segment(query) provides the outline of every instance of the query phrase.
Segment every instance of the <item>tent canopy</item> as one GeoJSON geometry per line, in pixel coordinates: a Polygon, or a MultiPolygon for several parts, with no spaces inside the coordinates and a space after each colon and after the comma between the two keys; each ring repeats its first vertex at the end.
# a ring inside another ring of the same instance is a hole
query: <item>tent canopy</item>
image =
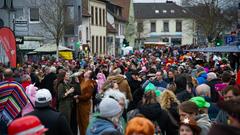
{"type": "MultiPolygon", "coordinates": [[[[50,52],[56,52],[57,51],[57,47],[56,44],[46,44],[34,50],[34,52],[47,52],[45,53],[50,52]]],[[[65,47],[61,45],[59,45],[59,51],[74,51],[72,49],[65,47]]]]}
{"type": "Polygon", "coordinates": [[[221,52],[225,53],[230,52],[240,52],[240,48],[237,47],[239,46],[233,45],[230,45],[226,46],[214,47],[200,48],[187,50],[187,51],[192,52],[221,52]]]}

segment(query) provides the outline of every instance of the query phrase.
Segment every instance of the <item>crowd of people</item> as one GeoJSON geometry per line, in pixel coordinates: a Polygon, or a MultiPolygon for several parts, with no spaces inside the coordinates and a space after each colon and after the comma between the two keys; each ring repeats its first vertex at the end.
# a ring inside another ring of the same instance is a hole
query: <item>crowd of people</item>
{"type": "Polygon", "coordinates": [[[240,81],[239,54],[230,54],[228,58],[223,58],[219,54],[211,56],[208,62],[204,53],[193,53],[185,52],[181,50],[168,48],[169,49],[146,49],[134,52],[119,58],[110,56],[100,57],[88,57],[77,60],[66,61],[62,60],[58,61],[46,59],[38,62],[32,62],[28,61],[16,68],[12,68],[2,65],[0,67],[1,72],[0,77],[0,134],[23,135],[27,134],[40,135],[44,134],[49,135],[140,135],[240,135],[240,81]]]}

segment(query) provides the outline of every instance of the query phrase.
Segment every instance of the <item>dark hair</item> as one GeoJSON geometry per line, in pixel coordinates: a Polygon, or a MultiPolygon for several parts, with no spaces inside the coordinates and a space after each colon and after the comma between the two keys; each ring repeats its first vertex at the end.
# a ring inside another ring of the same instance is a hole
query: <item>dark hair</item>
{"type": "Polygon", "coordinates": [[[240,91],[238,89],[231,85],[227,86],[223,91],[224,96],[226,94],[230,91],[232,91],[233,95],[235,96],[239,96],[240,95],[240,91]]]}
{"type": "Polygon", "coordinates": [[[57,91],[58,85],[64,82],[64,78],[66,74],[66,71],[62,69],[60,69],[58,74],[57,77],[57,78],[54,82],[54,87],[55,91],[57,91]]]}
{"type": "Polygon", "coordinates": [[[230,82],[232,77],[231,73],[228,71],[224,71],[222,75],[222,77],[221,77],[223,82],[230,82]]]}
{"type": "Polygon", "coordinates": [[[179,105],[179,109],[183,111],[184,112],[188,113],[189,114],[193,114],[194,113],[198,114],[198,109],[197,105],[193,102],[189,101],[185,101],[179,105]]]}

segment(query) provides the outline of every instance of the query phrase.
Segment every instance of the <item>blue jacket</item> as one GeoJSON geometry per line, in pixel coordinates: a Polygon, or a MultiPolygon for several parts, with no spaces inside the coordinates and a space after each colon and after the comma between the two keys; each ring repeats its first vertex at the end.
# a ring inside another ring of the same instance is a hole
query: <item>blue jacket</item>
{"type": "Polygon", "coordinates": [[[200,72],[197,78],[196,77],[198,84],[199,85],[203,84],[207,82],[207,73],[205,71],[201,71],[203,72],[200,72]]]}
{"type": "Polygon", "coordinates": [[[85,134],[90,135],[100,135],[107,134],[111,135],[109,134],[114,135],[121,135],[121,133],[116,129],[114,125],[111,121],[101,117],[97,117],[95,121],[94,122],[89,128],[88,126],[87,133],[85,134]]]}
{"type": "Polygon", "coordinates": [[[166,88],[168,84],[166,81],[162,80],[163,81],[154,80],[153,83],[156,87],[161,87],[166,88]]]}

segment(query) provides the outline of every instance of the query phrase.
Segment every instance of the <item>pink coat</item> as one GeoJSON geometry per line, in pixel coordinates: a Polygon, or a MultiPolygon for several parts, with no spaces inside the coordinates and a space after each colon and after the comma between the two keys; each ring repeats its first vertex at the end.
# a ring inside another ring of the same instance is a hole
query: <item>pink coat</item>
{"type": "Polygon", "coordinates": [[[23,108],[22,112],[22,116],[23,116],[28,113],[32,112],[34,109],[35,108],[31,105],[34,104],[32,105],[35,105],[35,97],[37,89],[37,87],[36,87],[32,84],[30,84],[30,85],[26,87],[26,94],[31,101],[32,103],[33,104],[29,103],[31,102],[27,103],[27,105],[23,108]]]}
{"type": "Polygon", "coordinates": [[[103,85],[106,81],[106,78],[104,74],[102,73],[98,73],[97,76],[97,81],[98,89],[98,93],[100,91],[103,85]]]}

